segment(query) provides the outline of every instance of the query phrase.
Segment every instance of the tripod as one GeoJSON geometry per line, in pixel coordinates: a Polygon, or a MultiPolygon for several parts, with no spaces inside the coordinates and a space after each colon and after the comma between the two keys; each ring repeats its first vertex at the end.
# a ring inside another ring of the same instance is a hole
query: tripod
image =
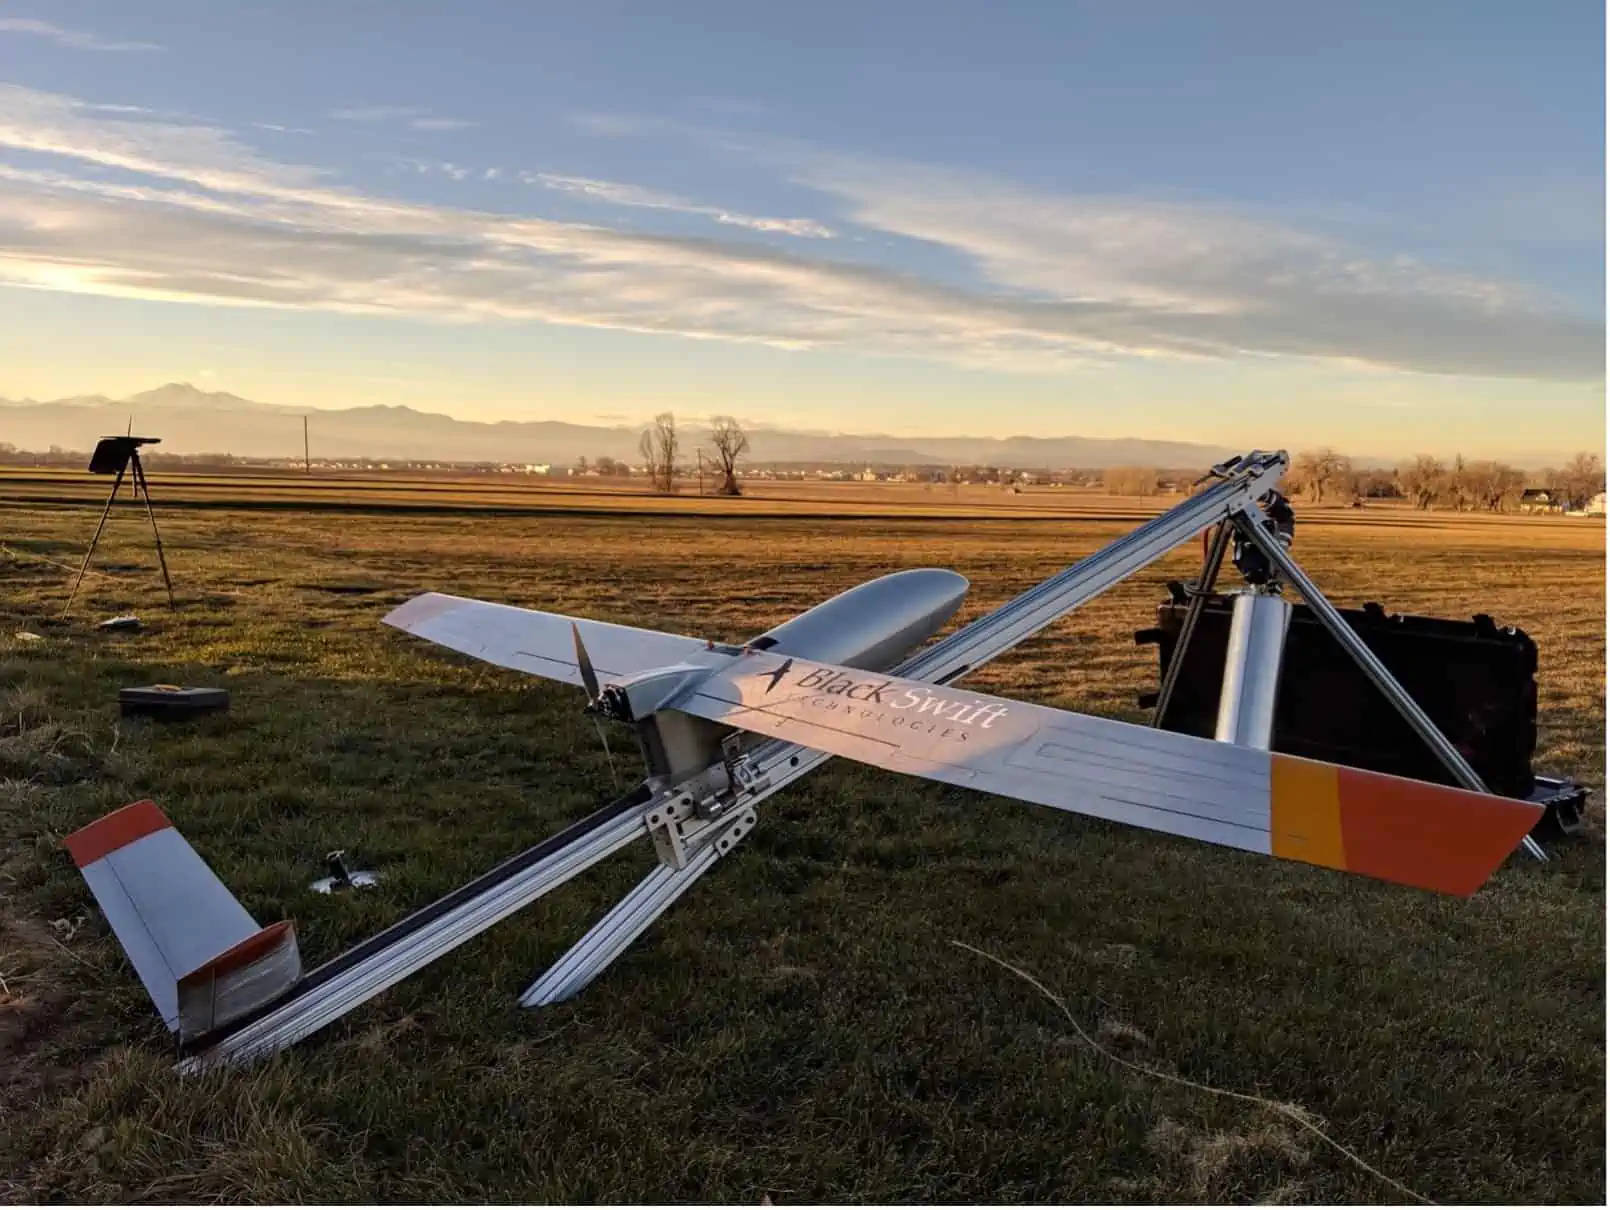
{"type": "MultiPolygon", "coordinates": [[[[1464,788],[1487,793],[1483,780],[1289,554],[1295,523],[1289,503],[1277,492],[1270,492],[1266,505],[1244,504],[1219,522],[1205,543],[1204,561],[1171,658],[1163,675],[1151,725],[1160,728],[1184,667],[1184,656],[1228,552],[1247,585],[1233,592],[1233,610],[1214,738],[1222,742],[1268,750],[1271,744],[1284,645],[1293,606],[1280,595],[1283,583],[1295,588],[1324,627],[1464,788]]],[[[1539,842],[1530,834],[1521,843],[1536,860],[1548,860],[1539,842]]]]}
{"type": "Polygon", "coordinates": [[[171,581],[154,513],[148,484],[139,453],[139,445],[159,442],[158,438],[117,436],[102,438],[98,443],[88,468],[92,474],[117,474],[104,509],[63,610],[63,617],[71,607],[125,477],[132,467],[132,489],[137,499],[142,496],[153,533],[170,609],[176,608],[171,581]]]}

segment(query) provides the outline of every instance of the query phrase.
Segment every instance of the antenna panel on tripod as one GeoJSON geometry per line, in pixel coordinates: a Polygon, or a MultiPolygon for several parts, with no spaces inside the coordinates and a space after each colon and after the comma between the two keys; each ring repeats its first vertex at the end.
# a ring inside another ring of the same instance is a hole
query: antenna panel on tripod
{"type": "Polygon", "coordinates": [[[119,474],[123,472],[140,445],[160,443],[160,438],[121,435],[104,437],[99,440],[93,453],[88,468],[92,474],[119,474]]]}
{"type": "Polygon", "coordinates": [[[140,445],[160,443],[160,438],[126,435],[102,437],[96,445],[88,469],[91,473],[116,476],[101,516],[63,610],[63,617],[70,610],[125,477],[132,466],[132,490],[137,500],[142,497],[151,526],[170,608],[175,608],[172,586],[152,504],[149,487],[139,453],[140,445]]]}

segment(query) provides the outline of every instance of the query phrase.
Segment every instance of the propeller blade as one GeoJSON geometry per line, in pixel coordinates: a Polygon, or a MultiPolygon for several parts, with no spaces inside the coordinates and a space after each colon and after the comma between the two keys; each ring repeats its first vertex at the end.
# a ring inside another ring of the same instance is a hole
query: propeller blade
{"type": "Polygon", "coordinates": [[[572,628],[578,667],[588,697],[589,705],[596,704],[600,693],[599,684],[593,667],[586,650],[578,628],[573,621],[572,628]]]}
{"type": "Polygon", "coordinates": [[[602,720],[595,715],[593,721],[604,751],[611,775],[612,782],[616,789],[620,789],[620,782],[613,756],[608,743],[607,736],[602,720]]]}

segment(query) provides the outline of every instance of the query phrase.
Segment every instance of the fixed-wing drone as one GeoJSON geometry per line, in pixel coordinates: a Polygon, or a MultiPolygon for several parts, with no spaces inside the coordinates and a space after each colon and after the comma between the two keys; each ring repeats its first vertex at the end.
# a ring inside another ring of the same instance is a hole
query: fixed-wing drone
{"type": "Polygon", "coordinates": [[[490,663],[585,687],[591,712],[635,727],[653,779],[674,785],[723,764],[722,746],[734,729],[786,741],[884,769],[1244,850],[1327,866],[1460,896],[1474,892],[1524,837],[1537,816],[1536,809],[1493,797],[904,678],[882,671],[939,628],[960,604],[969,584],[953,571],[920,568],[869,581],[741,647],[436,594],[419,596],[387,616],[387,624],[490,663]]]}
{"type": "Polygon", "coordinates": [[[637,838],[652,838],[660,862],[644,881],[523,994],[532,1007],[574,996],[756,824],[755,805],[831,756],[1097,818],[1460,896],[1474,893],[1538,823],[1538,805],[1491,795],[1290,558],[1284,537],[1261,509],[1285,465],[1285,454],[1254,454],[1219,468],[1210,488],[942,640],[929,644],[962,605],[969,583],[952,570],[903,570],[854,587],[740,646],[431,592],[412,598],[384,617],[391,627],[483,661],[584,689],[588,712],[635,729],[648,772],[638,789],[304,976],[289,922],[261,929],[152,803],[132,804],[68,837],[67,845],[163,1017],[180,1036],[184,1069],[271,1053],[304,1037],[637,838]],[[1215,525],[1219,552],[1233,533],[1266,569],[1238,600],[1217,740],[1200,738],[961,689],[953,683],[1189,538],[1215,525]],[[1274,677],[1290,608],[1279,593],[1294,586],[1468,789],[1421,782],[1279,754],[1268,748],[1274,677]]]}

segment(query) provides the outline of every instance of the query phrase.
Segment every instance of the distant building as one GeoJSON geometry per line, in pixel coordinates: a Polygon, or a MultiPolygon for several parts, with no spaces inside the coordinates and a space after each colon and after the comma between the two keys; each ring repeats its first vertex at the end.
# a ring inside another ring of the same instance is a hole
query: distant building
{"type": "Polygon", "coordinates": [[[1586,515],[1606,515],[1607,509],[1607,492],[1601,491],[1589,500],[1584,510],[1586,515]]]}
{"type": "Polygon", "coordinates": [[[1528,488],[1522,491],[1518,506],[1521,512],[1538,513],[1557,513],[1563,511],[1563,503],[1555,498],[1555,494],[1547,488],[1528,488]]]}

